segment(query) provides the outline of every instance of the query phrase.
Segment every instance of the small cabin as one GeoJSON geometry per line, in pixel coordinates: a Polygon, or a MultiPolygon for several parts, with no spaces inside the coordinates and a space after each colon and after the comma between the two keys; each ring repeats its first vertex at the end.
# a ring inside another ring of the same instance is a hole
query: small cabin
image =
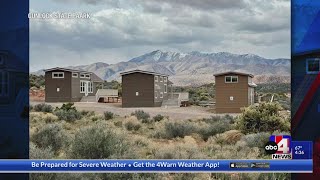
{"type": "Polygon", "coordinates": [[[98,85],[103,83],[103,80],[95,74],[91,72],[62,68],[56,67],[58,68],[54,68],[45,70],[45,102],[78,102],[82,100],[82,98],[89,97],[93,97],[94,102],[96,94],[98,85]]]}
{"type": "Polygon", "coordinates": [[[153,72],[138,70],[134,70],[132,71],[128,71],[119,74],[122,76],[122,107],[158,107],[162,106],[163,101],[168,100],[168,85],[173,85],[168,79],[168,75],[153,72]]]}
{"type": "Polygon", "coordinates": [[[241,108],[246,107],[252,105],[255,101],[254,96],[255,98],[255,90],[256,84],[254,84],[252,80],[254,76],[250,74],[238,72],[227,72],[223,73],[215,74],[215,88],[216,94],[215,93],[216,101],[216,113],[241,113],[241,108]]]}

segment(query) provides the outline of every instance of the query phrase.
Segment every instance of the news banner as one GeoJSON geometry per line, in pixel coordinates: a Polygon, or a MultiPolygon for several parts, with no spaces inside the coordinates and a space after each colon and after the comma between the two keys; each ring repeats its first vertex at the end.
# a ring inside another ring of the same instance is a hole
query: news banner
{"type": "Polygon", "coordinates": [[[89,172],[100,173],[115,173],[119,172],[123,173],[156,172],[182,172],[195,173],[204,172],[208,173],[215,172],[290,172],[311,173],[313,168],[312,159],[312,142],[306,141],[291,141],[291,136],[271,136],[269,141],[265,146],[266,153],[270,154],[272,159],[248,160],[163,160],[111,160],[107,159],[101,160],[50,160],[33,160],[29,159],[13,160],[0,160],[0,172],[5,173],[49,173],[72,172],[81,172],[85,173],[89,172]]]}

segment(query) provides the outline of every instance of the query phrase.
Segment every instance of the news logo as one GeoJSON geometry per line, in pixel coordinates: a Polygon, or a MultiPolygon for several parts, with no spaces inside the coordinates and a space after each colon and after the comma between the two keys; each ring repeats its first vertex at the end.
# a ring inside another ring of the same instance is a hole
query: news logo
{"type": "Polygon", "coordinates": [[[271,135],[269,140],[270,140],[265,146],[265,150],[267,154],[271,154],[272,155],[272,159],[292,159],[291,150],[291,137],[287,135],[278,135],[280,136],[271,135]]]}

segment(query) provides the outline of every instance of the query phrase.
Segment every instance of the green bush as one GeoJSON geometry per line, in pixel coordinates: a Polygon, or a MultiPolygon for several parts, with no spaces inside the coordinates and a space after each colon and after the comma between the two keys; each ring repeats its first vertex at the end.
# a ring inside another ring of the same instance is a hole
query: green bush
{"type": "Polygon", "coordinates": [[[213,122],[209,123],[206,125],[202,126],[197,129],[197,133],[201,135],[202,139],[206,141],[210,136],[214,136],[214,135],[222,133],[227,131],[231,129],[231,124],[227,121],[220,120],[213,122]]]}
{"type": "Polygon", "coordinates": [[[47,124],[38,131],[31,136],[31,140],[37,147],[42,148],[46,148],[51,147],[54,152],[57,153],[67,142],[67,137],[65,132],[61,126],[56,124],[47,124]]]}
{"type": "Polygon", "coordinates": [[[154,115],[153,120],[156,122],[162,121],[165,117],[160,114],[159,114],[155,116],[154,115]]]}
{"type": "Polygon", "coordinates": [[[49,113],[53,111],[53,107],[50,105],[43,103],[39,104],[36,104],[33,108],[34,111],[39,112],[45,112],[49,113]]]}
{"type": "Polygon", "coordinates": [[[289,131],[290,125],[290,121],[288,120],[279,113],[280,110],[282,110],[280,105],[277,103],[262,103],[257,106],[251,106],[243,109],[241,114],[238,118],[237,122],[237,126],[242,132],[246,134],[250,133],[267,132],[272,132],[277,130],[284,131],[289,131]]]}
{"type": "Polygon", "coordinates": [[[80,112],[81,116],[94,116],[95,114],[95,112],[93,111],[81,110],[80,112]]]}
{"type": "Polygon", "coordinates": [[[31,112],[34,108],[34,106],[30,104],[29,107],[29,112],[31,112]]]}
{"type": "Polygon", "coordinates": [[[169,139],[179,137],[183,138],[184,136],[191,135],[196,129],[194,125],[190,122],[180,121],[181,122],[176,121],[174,122],[166,122],[165,125],[165,132],[164,137],[169,139]]]}
{"type": "Polygon", "coordinates": [[[143,124],[144,123],[149,123],[150,121],[150,115],[142,110],[136,110],[135,112],[131,113],[132,116],[136,116],[138,120],[141,120],[143,124]]]}
{"type": "Polygon", "coordinates": [[[77,111],[76,106],[75,108],[74,103],[69,103],[71,102],[67,103],[64,103],[59,109],[57,106],[56,110],[72,111],[70,110],[74,111],[77,111]]]}
{"type": "Polygon", "coordinates": [[[81,129],[76,133],[74,141],[72,143],[70,151],[68,153],[68,157],[74,159],[98,159],[117,158],[121,158],[128,149],[128,145],[124,136],[120,134],[118,134],[107,128],[103,125],[98,124],[93,126],[81,129]]]}
{"type": "Polygon", "coordinates": [[[124,122],[124,127],[129,131],[138,131],[141,127],[141,125],[139,121],[135,119],[136,120],[132,119],[129,119],[124,122]]]}
{"type": "Polygon", "coordinates": [[[107,111],[105,112],[104,113],[104,118],[105,120],[109,120],[114,118],[114,113],[107,111]]]}
{"type": "Polygon", "coordinates": [[[51,146],[42,148],[37,147],[34,143],[31,142],[30,145],[29,151],[29,155],[30,159],[53,159],[54,157],[54,151],[53,151],[51,146]]]}
{"type": "Polygon", "coordinates": [[[264,148],[265,144],[269,141],[269,138],[271,134],[266,132],[259,132],[261,133],[250,134],[243,136],[242,139],[243,140],[247,143],[248,147],[252,147],[251,148],[255,147],[264,148]]]}
{"type": "Polygon", "coordinates": [[[54,111],[54,115],[56,115],[59,119],[60,120],[64,120],[68,122],[72,122],[76,120],[78,120],[82,118],[81,113],[75,110],[71,110],[67,111],[59,109],[54,111]]]}

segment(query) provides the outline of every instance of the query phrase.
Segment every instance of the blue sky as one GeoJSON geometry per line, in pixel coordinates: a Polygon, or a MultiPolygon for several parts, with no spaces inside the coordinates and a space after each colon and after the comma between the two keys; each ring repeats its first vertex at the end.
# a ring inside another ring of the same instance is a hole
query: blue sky
{"type": "Polygon", "coordinates": [[[204,52],[219,52],[223,51],[242,54],[250,53],[259,55],[268,58],[290,58],[290,0],[199,0],[164,0],[160,1],[152,0],[43,0],[30,0],[30,12],[88,12],[92,14],[92,19],[30,19],[30,64],[31,71],[58,66],[80,65],[98,62],[103,62],[111,64],[127,60],[151,51],[159,49],[164,51],[185,52],[197,51],[204,52]]]}

